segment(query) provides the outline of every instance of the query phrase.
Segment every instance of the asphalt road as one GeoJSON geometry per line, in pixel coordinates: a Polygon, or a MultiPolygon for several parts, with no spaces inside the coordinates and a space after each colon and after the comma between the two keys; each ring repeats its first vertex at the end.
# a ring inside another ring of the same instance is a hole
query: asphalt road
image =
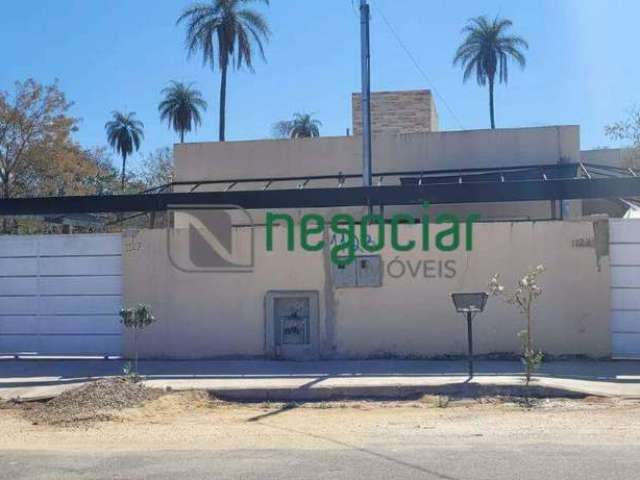
{"type": "Polygon", "coordinates": [[[0,480],[89,479],[152,479],[156,480],[183,479],[195,480],[244,479],[294,480],[298,479],[365,480],[386,479],[485,480],[529,480],[552,479],[609,480],[638,478],[640,470],[640,446],[592,446],[557,444],[455,446],[457,439],[451,438],[451,444],[438,447],[409,444],[400,447],[371,449],[345,446],[334,449],[256,450],[168,451],[114,454],[106,454],[98,452],[75,454],[15,451],[0,451],[0,480]]]}

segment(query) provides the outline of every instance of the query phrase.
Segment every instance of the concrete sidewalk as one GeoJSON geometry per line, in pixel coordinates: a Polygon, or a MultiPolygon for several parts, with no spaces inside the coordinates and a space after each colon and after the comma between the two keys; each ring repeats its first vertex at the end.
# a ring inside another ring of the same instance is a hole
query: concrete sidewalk
{"type": "MultiPolygon", "coordinates": [[[[488,394],[518,395],[523,393],[522,363],[515,361],[476,361],[476,375],[470,381],[466,372],[466,361],[410,361],[388,360],[295,362],[253,360],[249,361],[140,361],[139,370],[146,384],[153,387],[178,389],[204,389],[223,399],[251,401],[307,401],[343,398],[363,398],[392,399],[415,398],[425,394],[475,395],[488,394]]],[[[120,360],[82,360],[0,359],[0,398],[29,400],[49,398],[93,379],[121,375],[124,362],[120,360]]],[[[541,396],[577,396],[586,395],[609,396],[640,399],[640,362],[628,361],[605,361],[571,360],[544,363],[537,375],[530,393],[541,396]]]]}

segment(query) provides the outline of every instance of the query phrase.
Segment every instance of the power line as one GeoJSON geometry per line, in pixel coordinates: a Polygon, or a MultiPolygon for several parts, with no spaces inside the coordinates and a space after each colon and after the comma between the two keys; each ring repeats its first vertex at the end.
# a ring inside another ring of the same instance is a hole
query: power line
{"type": "Polygon", "coordinates": [[[431,89],[441,101],[461,129],[465,128],[453,110],[443,96],[439,92],[435,86],[434,82],[429,77],[400,37],[384,13],[378,6],[376,1],[370,0],[372,4],[400,46],[405,52],[416,68],[426,81],[431,87],[431,89]]]}

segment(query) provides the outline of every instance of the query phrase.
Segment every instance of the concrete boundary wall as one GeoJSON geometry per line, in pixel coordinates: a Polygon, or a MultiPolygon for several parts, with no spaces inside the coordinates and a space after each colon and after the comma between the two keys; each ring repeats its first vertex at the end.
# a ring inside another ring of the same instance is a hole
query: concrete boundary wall
{"type": "MultiPolygon", "coordinates": [[[[265,251],[265,228],[255,227],[255,270],[250,273],[188,273],[175,268],[169,261],[167,251],[167,232],[163,230],[130,231],[123,238],[125,303],[150,303],[159,322],[140,334],[140,354],[147,358],[199,358],[262,357],[267,350],[265,332],[265,294],[272,290],[316,291],[319,295],[320,357],[326,358],[419,357],[465,353],[466,333],[464,320],[454,312],[449,296],[454,291],[485,290],[490,275],[500,271],[505,285],[511,289],[528,267],[543,263],[547,269],[541,281],[544,292],[535,310],[534,334],[538,347],[551,354],[580,354],[601,357],[610,355],[609,313],[610,305],[610,278],[608,252],[599,232],[606,230],[591,222],[523,222],[475,224],[473,250],[448,252],[418,250],[399,254],[387,246],[381,253],[383,268],[382,287],[360,288],[336,288],[328,251],[306,252],[297,247],[293,252],[286,251],[284,229],[276,229],[274,252],[265,251]],[[395,270],[388,270],[395,259],[395,270]],[[399,276],[401,263],[405,272],[399,276]]],[[[475,340],[477,353],[514,352],[519,350],[518,332],[524,328],[525,320],[515,309],[496,298],[491,298],[485,312],[475,320],[475,340]]],[[[401,238],[419,240],[421,226],[401,226],[401,238]]],[[[125,352],[130,355],[132,348],[130,335],[125,335],[125,352]]],[[[174,235],[188,235],[187,230],[177,230],[174,235]]]]}

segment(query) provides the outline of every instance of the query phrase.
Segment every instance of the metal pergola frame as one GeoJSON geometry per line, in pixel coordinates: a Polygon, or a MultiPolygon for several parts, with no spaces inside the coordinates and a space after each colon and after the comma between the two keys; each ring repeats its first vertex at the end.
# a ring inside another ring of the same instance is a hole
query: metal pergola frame
{"type": "Polygon", "coordinates": [[[372,176],[377,180],[372,187],[348,186],[347,182],[363,178],[358,174],[344,174],[298,177],[272,177],[174,182],[138,194],[0,199],[0,215],[39,215],[93,213],[153,212],[165,211],[171,206],[208,205],[232,205],[250,209],[315,208],[331,207],[406,205],[428,203],[435,204],[449,204],[497,202],[544,201],[602,198],[616,199],[640,197],[640,176],[634,170],[594,164],[564,163],[555,165],[536,165],[490,168],[455,169],[424,171],[400,171],[376,173],[372,176]],[[263,183],[259,189],[240,190],[238,186],[263,183]],[[336,182],[334,187],[312,187],[319,182],[336,182]],[[221,191],[198,191],[202,186],[218,187],[221,191]],[[293,187],[277,188],[284,183],[298,183],[293,187]]]}

